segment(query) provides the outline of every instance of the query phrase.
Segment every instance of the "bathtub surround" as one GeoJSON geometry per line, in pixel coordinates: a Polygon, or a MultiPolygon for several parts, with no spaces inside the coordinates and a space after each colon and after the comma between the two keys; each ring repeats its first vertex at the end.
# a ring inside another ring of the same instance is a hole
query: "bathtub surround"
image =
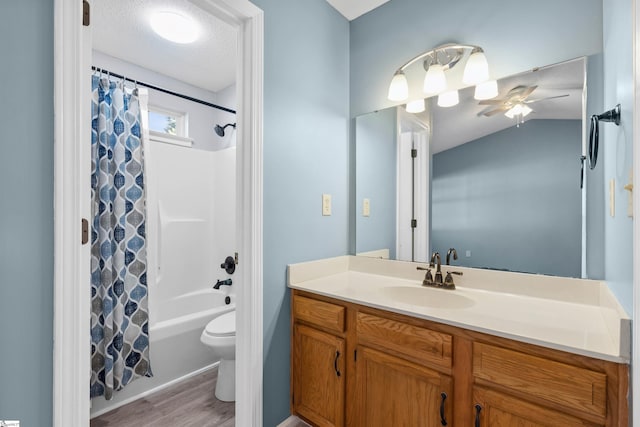
{"type": "Polygon", "coordinates": [[[131,381],[141,377],[152,377],[149,355],[149,318],[148,309],[145,189],[144,180],[141,106],[137,91],[127,94],[121,81],[116,81],[94,74],[92,78],[91,133],[92,174],[91,185],[92,206],[91,245],[91,377],[90,394],[92,398],[103,396],[108,400],[131,381]]]}

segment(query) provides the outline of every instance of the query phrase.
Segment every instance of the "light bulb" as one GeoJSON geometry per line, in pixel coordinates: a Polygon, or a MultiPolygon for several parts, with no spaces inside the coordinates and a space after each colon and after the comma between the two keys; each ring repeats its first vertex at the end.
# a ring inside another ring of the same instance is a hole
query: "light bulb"
{"type": "Polygon", "coordinates": [[[437,104],[441,107],[451,107],[457,105],[459,102],[458,90],[452,90],[454,91],[445,92],[439,95],[437,104]]]}
{"type": "Polygon", "coordinates": [[[166,39],[176,43],[185,44],[194,42],[198,38],[199,30],[197,24],[191,18],[175,12],[165,11],[159,11],[152,15],[150,19],[150,23],[152,28],[157,34],[166,39]]]}
{"type": "Polygon", "coordinates": [[[447,88],[446,78],[444,72],[444,67],[441,65],[436,63],[429,66],[424,81],[423,90],[425,94],[434,94],[443,92],[447,88]]]}
{"type": "Polygon", "coordinates": [[[474,95],[474,99],[479,100],[486,100],[494,98],[498,96],[498,89],[496,80],[490,80],[476,85],[474,95]]]}
{"type": "Polygon", "coordinates": [[[389,87],[388,95],[388,99],[392,101],[405,101],[408,97],[408,83],[406,77],[402,71],[397,71],[392,80],[389,87]]]}
{"type": "Polygon", "coordinates": [[[425,111],[425,103],[424,99],[418,99],[420,100],[415,100],[408,103],[407,103],[406,107],[406,111],[410,113],[420,113],[424,111],[425,111]]]}
{"type": "Polygon", "coordinates": [[[472,52],[467,61],[463,75],[463,83],[470,85],[473,85],[487,81],[489,77],[488,65],[487,60],[482,50],[477,50],[472,52]]]}

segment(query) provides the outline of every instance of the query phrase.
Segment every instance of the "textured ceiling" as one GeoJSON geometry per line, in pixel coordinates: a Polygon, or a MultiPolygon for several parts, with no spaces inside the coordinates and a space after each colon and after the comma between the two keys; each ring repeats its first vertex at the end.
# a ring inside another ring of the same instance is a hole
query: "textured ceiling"
{"type": "Polygon", "coordinates": [[[331,5],[350,21],[376,8],[391,0],[327,0],[331,5]]]}
{"type": "Polygon", "coordinates": [[[92,15],[93,48],[109,55],[135,64],[201,88],[216,92],[235,83],[236,67],[237,37],[235,29],[202,10],[186,0],[99,0],[93,2],[92,15]],[[160,37],[150,28],[149,19],[152,13],[159,10],[175,11],[191,17],[200,28],[201,36],[197,41],[191,44],[176,44],[160,37]]]}

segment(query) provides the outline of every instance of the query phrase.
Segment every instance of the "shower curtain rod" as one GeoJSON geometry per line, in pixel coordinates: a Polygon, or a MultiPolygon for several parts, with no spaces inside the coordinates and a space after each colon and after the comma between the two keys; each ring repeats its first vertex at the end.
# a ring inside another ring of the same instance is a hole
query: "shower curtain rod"
{"type": "Polygon", "coordinates": [[[114,73],[103,68],[92,66],[92,70],[97,71],[103,72],[110,76],[120,79],[151,89],[158,91],[181,98],[210,107],[225,111],[236,115],[236,111],[228,108],[224,107],[205,101],[186,95],[172,91],[153,85],[126,77],[122,75],[114,73]]]}

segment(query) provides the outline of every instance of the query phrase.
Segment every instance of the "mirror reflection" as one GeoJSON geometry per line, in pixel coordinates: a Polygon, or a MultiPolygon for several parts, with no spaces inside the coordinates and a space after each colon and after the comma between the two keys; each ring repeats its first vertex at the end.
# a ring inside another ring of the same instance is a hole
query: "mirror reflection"
{"type": "Polygon", "coordinates": [[[444,260],[449,248],[455,248],[459,258],[450,261],[453,265],[575,277],[580,277],[583,255],[583,195],[587,193],[581,186],[581,157],[584,152],[584,107],[587,58],[580,58],[498,80],[498,96],[490,100],[475,101],[473,86],[460,90],[460,103],[450,108],[438,107],[434,98],[427,99],[425,112],[409,114],[403,105],[356,117],[356,253],[362,255],[428,263],[431,252],[438,251],[444,260]]]}

